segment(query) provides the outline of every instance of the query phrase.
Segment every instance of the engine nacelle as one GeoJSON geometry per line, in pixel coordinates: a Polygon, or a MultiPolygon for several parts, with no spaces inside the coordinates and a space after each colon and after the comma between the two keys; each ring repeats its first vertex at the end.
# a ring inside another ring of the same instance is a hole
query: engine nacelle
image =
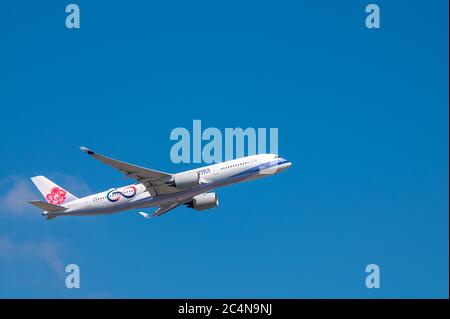
{"type": "Polygon", "coordinates": [[[204,193],[193,197],[192,201],[187,204],[187,206],[193,208],[197,210],[204,210],[218,207],[219,202],[218,201],[218,197],[216,193],[204,193]]]}
{"type": "Polygon", "coordinates": [[[174,175],[173,179],[169,182],[166,184],[179,188],[187,188],[196,186],[200,184],[201,183],[200,176],[197,171],[192,171],[194,172],[187,172],[174,175]]]}

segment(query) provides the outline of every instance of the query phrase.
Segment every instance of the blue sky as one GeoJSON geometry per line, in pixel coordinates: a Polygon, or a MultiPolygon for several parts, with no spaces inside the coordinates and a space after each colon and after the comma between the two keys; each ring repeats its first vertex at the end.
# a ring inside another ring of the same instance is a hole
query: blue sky
{"type": "Polygon", "coordinates": [[[10,1],[1,4],[0,19],[0,155],[0,297],[84,297],[93,298],[236,297],[339,298],[448,297],[448,1],[376,1],[381,9],[381,30],[365,29],[365,1],[243,1],[149,2],[76,1],[81,10],[81,29],[65,29],[64,1],[10,1]],[[86,218],[61,218],[48,222],[25,201],[41,198],[27,177],[43,174],[80,196],[126,183],[118,172],[89,158],[77,148],[82,144],[114,158],[173,173],[199,166],[170,162],[170,131],[177,127],[191,128],[193,119],[201,119],[203,127],[279,128],[279,153],[293,162],[291,169],[277,176],[218,190],[221,207],[205,213],[181,208],[149,223],[133,211],[109,216],[86,218]],[[81,267],[81,289],[65,289],[64,266],[73,262],[81,267]],[[365,288],[365,266],[374,262],[381,268],[381,289],[365,288]]]}

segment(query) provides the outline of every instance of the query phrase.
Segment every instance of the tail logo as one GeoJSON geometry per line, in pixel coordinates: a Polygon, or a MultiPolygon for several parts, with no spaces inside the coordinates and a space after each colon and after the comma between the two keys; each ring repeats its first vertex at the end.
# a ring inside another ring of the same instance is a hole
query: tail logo
{"type": "Polygon", "coordinates": [[[111,202],[117,202],[120,198],[122,196],[125,198],[131,198],[135,196],[137,191],[136,187],[132,186],[128,186],[130,187],[127,187],[121,191],[114,189],[107,193],[107,199],[111,202]]]}
{"type": "Polygon", "coordinates": [[[66,199],[67,193],[62,189],[58,187],[53,187],[50,193],[46,195],[46,198],[49,203],[58,205],[63,203],[66,199]]]}

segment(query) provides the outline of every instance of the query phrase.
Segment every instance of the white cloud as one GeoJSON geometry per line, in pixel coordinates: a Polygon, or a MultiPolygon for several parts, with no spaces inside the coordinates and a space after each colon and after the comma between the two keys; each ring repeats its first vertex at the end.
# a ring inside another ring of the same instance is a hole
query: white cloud
{"type": "MultiPolygon", "coordinates": [[[[33,212],[37,212],[37,208],[35,208],[28,202],[31,200],[43,199],[42,195],[39,192],[34,186],[29,178],[17,176],[9,176],[0,181],[0,188],[2,192],[0,195],[0,209],[10,215],[19,216],[40,216],[40,214],[32,214],[33,212]]],[[[49,176],[49,178],[76,196],[82,197],[91,193],[91,192],[88,186],[80,177],[67,175],[60,173],[54,173],[49,176]]]]}
{"type": "Polygon", "coordinates": [[[63,247],[61,243],[49,240],[15,242],[9,237],[0,235],[0,260],[6,264],[13,265],[18,262],[26,262],[33,265],[36,262],[42,262],[48,265],[60,278],[64,278],[65,274],[64,265],[60,255],[63,247]]]}
{"type": "Polygon", "coordinates": [[[0,195],[0,207],[2,207],[2,210],[15,215],[21,214],[30,209],[29,200],[36,199],[36,192],[31,188],[32,184],[23,178],[15,176],[11,176],[6,178],[2,180],[1,185],[7,187],[8,190],[4,193],[0,195]]]}
{"type": "Polygon", "coordinates": [[[14,258],[15,250],[15,246],[13,242],[8,237],[0,236],[0,258],[7,262],[12,262],[14,258]]]}

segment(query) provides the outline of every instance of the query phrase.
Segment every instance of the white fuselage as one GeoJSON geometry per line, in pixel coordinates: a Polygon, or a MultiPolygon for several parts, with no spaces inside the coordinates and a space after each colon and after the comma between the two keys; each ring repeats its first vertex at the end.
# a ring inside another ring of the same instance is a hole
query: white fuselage
{"type": "MultiPolygon", "coordinates": [[[[176,201],[181,202],[186,201],[195,196],[223,186],[238,183],[263,177],[275,174],[286,169],[291,166],[290,162],[273,154],[261,154],[246,157],[211,165],[188,171],[186,172],[196,172],[200,175],[201,181],[200,185],[179,190],[173,193],[157,196],[152,196],[143,184],[137,183],[117,188],[113,188],[106,191],[80,198],[65,204],[66,210],[62,213],[57,213],[57,215],[85,215],[108,214],[131,209],[160,206],[166,203],[176,201]]],[[[49,215],[53,213],[45,213],[49,215]]]]}

